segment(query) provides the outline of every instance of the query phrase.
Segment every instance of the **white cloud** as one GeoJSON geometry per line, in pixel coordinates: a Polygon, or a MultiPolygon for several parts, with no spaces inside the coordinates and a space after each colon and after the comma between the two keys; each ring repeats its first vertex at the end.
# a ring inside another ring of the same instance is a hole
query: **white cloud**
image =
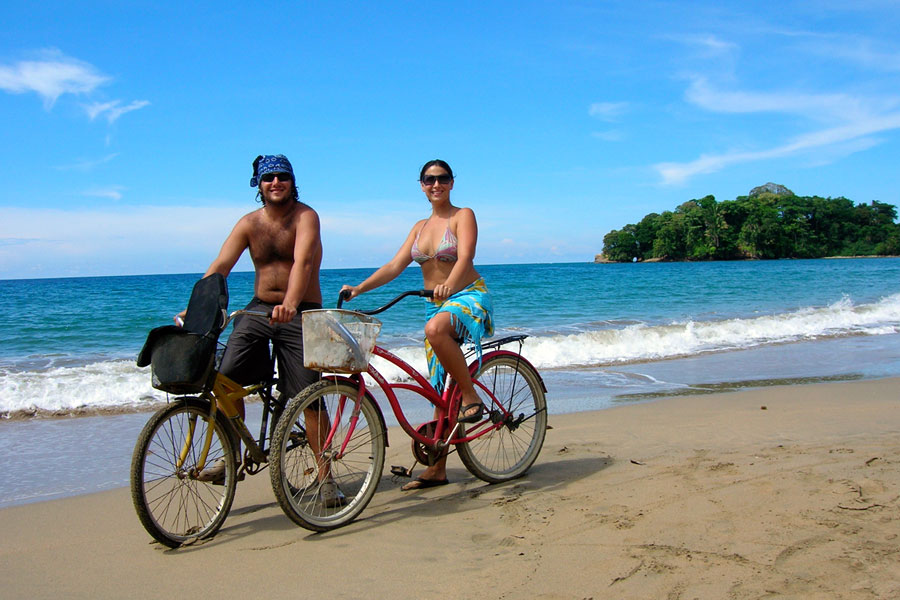
{"type": "MultiPolygon", "coordinates": [[[[110,205],[110,209],[71,210],[22,208],[0,208],[0,278],[31,276],[51,276],[168,272],[203,272],[210,262],[246,207],[222,206],[145,206],[124,208],[119,205],[110,205]]],[[[253,269],[246,255],[238,265],[237,270],[253,269]]]]}
{"type": "Polygon", "coordinates": [[[151,102],[144,100],[138,101],[134,101],[125,106],[120,106],[121,102],[119,99],[104,103],[93,103],[84,107],[89,117],[92,121],[99,116],[105,114],[108,123],[112,124],[121,116],[126,113],[148,106],[151,102]]]}
{"type": "Polygon", "coordinates": [[[87,94],[111,80],[101,73],[93,66],[87,63],[64,55],[59,50],[51,49],[42,52],[40,60],[26,60],[7,66],[0,66],[0,88],[11,93],[35,92],[43,98],[45,108],[51,108],[60,95],[67,93],[76,94],[87,94]]]}
{"type": "Polygon", "coordinates": [[[83,196],[103,198],[118,201],[122,199],[122,192],[125,188],[121,186],[114,185],[102,188],[93,188],[82,193],[83,196]]]}
{"type": "Polygon", "coordinates": [[[598,102],[591,104],[589,111],[589,115],[605,121],[615,121],[628,109],[628,103],[624,102],[598,102]]]}
{"type": "Polygon", "coordinates": [[[654,165],[665,185],[682,184],[695,175],[713,173],[733,165],[797,155],[804,153],[819,153],[812,157],[813,163],[822,164],[839,156],[870,148],[880,142],[871,136],[900,128],[900,113],[896,110],[900,100],[894,97],[859,97],[844,93],[814,94],[790,91],[756,92],[715,89],[705,78],[695,77],[685,93],[686,101],[711,112],[748,114],[770,112],[796,115],[824,124],[824,128],[795,136],[781,144],[763,150],[736,150],[713,154],[703,154],[695,160],[681,163],[665,162],[654,165]]]}
{"type": "Polygon", "coordinates": [[[609,130],[607,131],[597,132],[593,132],[591,135],[596,138],[605,141],[612,142],[624,140],[624,136],[622,132],[617,130],[609,130]]]}
{"type": "Polygon", "coordinates": [[[67,165],[63,165],[55,167],[57,170],[66,171],[90,171],[96,167],[109,162],[118,156],[118,153],[112,153],[97,159],[81,159],[67,165]]]}
{"type": "Polygon", "coordinates": [[[699,77],[693,79],[685,94],[687,101],[709,111],[723,113],[743,113],[774,112],[795,114],[809,118],[832,122],[837,118],[844,121],[865,118],[873,114],[895,107],[898,103],[897,99],[858,98],[848,94],[810,94],[798,92],[763,92],[725,91],[717,89],[710,85],[705,78],[699,77]]]}
{"type": "Polygon", "coordinates": [[[782,145],[761,151],[731,152],[715,155],[704,155],[693,161],[685,163],[660,163],[655,166],[665,185],[681,184],[694,175],[713,173],[731,165],[783,157],[820,149],[826,149],[832,153],[837,144],[848,144],[844,151],[859,151],[873,146],[877,141],[870,139],[871,135],[900,128],[900,112],[866,118],[846,124],[801,135],[782,145]]]}
{"type": "Polygon", "coordinates": [[[667,38],[698,49],[708,56],[713,55],[717,55],[728,54],[739,49],[738,45],[732,42],[725,41],[714,35],[710,34],[697,34],[695,35],[674,35],[666,36],[667,38]]]}

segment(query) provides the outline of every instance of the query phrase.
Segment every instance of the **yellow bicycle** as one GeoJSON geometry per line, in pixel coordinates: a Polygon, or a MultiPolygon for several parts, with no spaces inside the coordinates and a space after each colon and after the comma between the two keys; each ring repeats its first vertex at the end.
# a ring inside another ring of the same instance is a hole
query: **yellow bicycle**
{"type": "Polygon", "coordinates": [[[227,290],[222,275],[211,275],[195,284],[182,327],[168,326],[152,330],[138,360],[138,366],[152,365],[153,386],[176,396],[147,422],[136,443],[131,464],[131,488],[133,503],[140,521],[151,536],[166,546],[175,547],[214,535],[224,523],[233,502],[237,483],[247,474],[255,474],[267,466],[269,450],[267,444],[286,402],[272,394],[275,381],[272,376],[250,386],[242,386],[216,371],[214,364],[219,335],[233,319],[241,315],[249,315],[253,318],[268,317],[265,313],[241,310],[226,314],[227,290]],[[263,405],[259,434],[255,438],[237,412],[236,400],[258,393],[263,405]],[[205,475],[212,467],[217,467],[214,479],[205,475]],[[236,455],[242,441],[244,446],[243,457],[236,455]]]}

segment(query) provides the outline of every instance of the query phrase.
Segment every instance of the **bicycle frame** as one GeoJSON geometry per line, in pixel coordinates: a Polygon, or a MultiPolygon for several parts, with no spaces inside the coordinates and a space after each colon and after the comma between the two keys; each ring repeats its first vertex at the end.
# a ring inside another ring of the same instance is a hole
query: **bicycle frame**
{"type": "MultiPolygon", "coordinates": [[[[240,416],[236,402],[260,390],[271,386],[271,381],[257,383],[244,387],[222,374],[217,372],[211,389],[203,391],[200,396],[210,401],[209,421],[214,423],[216,411],[221,409],[233,431],[244,443],[252,459],[259,464],[267,463],[267,453],[262,445],[268,420],[270,393],[265,401],[265,405],[260,435],[260,444],[253,436],[240,416]]],[[[197,472],[202,471],[205,466],[213,435],[213,429],[208,427],[197,465],[197,472]]],[[[189,432],[177,462],[179,467],[184,463],[193,440],[194,423],[191,423],[189,432]]],[[[238,315],[251,315],[261,317],[269,317],[266,313],[256,311],[238,310],[230,314],[225,320],[222,330],[238,315]]]]}
{"type": "MultiPolygon", "coordinates": [[[[370,364],[366,372],[377,384],[384,393],[401,428],[414,440],[427,446],[440,448],[448,445],[469,442],[501,426],[509,414],[503,404],[495,398],[490,390],[474,378],[472,382],[489,397],[489,411],[492,416],[461,437],[454,437],[459,425],[456,421],[456,416],[452,409],[458,396],[455,382],[447,386],[442,395],[438,393],[426,378],[410,365],[397,356],[382,347],[376,345],[373,349],[373,354],[395,365],[412,378],[415,383],[389,383],[382,374],[370,364]],[[423,435],[406,418],[395,392],[398,389],[413,392],[430,402],[441,412],[437,419],[433,438],[423,435]],[[445,440],[444,431],[451,429],[445,440]],[[493,413],[500,413],[494,419],[493,413]]],[[[333,380],[344,379],[354,382],[359,390],[354,403],[354,412],[358,413],[361,400],[368,389],[364,379],[359,374],[348,377],[326,377],[333,380]]],[[[482,360],[498,355],[509,355],[524,363],[528,363],[519,353],[498,349],[483,355],[482,360]]],[[[324,447],[329,447],[335,432],[333,428],[328,434],[324,447]]],[[[478,367],[478,362],[474,362],[469,368],[473,376],[478,367]]],[[[347,433],[347,441],[353,435],[355,420],[347,433]]],[[[342,453],[347,442],[345,439],[339,452],[342,453]]],[[[343,403],[339,408],[343,412],[343,403]]],[[[335,424],[340,420],[336,417],[335,424]]]]}

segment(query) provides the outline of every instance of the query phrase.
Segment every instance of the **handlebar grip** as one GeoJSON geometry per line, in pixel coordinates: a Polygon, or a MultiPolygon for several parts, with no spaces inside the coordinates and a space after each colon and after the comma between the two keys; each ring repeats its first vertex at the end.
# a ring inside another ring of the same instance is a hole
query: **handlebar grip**
{"type": "Polygon", "coordinates": [[[336,308],[340,309],[344,301],[349,299],[351,292],[348,290],[340,290],[336,308]]]}

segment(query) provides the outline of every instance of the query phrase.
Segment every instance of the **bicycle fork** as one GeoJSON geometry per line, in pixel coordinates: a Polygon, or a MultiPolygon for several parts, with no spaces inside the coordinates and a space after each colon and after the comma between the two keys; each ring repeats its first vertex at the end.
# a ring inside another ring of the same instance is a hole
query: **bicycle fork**
{"type": "MultiPolygon", "coordinates": [[[[358,387],[357,396],[354,403],[348,425],[347,432],[343,439],[339,450],[331,455],[331,460],[338,460],[342,458],[349,442],[351,440],[357,424],[361,410],[362,400],[366,392],[366,386],[363,378],[360,376],[356,378],[358,387]]],[[[341,396],[338,405],[336,413],[333,419],[328,433],[322,445],[321,453],[323,460],[327,448],[331,447],[346,406],[347,396],[341,396]]]]}

